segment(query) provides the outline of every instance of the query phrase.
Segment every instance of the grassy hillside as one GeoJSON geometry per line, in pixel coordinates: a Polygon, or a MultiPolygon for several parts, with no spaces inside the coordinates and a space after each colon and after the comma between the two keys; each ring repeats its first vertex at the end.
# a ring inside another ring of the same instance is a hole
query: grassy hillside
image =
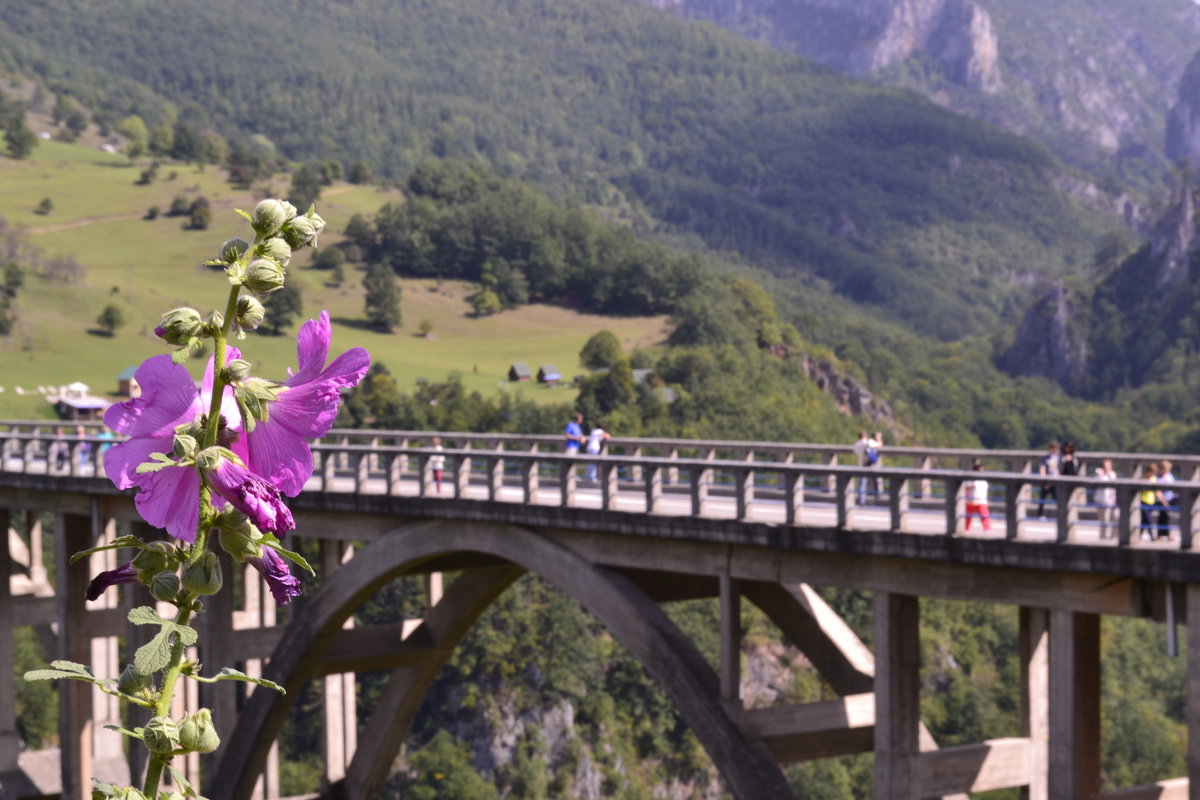
{"type": "Polygon", "coordinates": [[[228,135],[266,134],[289,158],[365,159],[387,175],[400,176],[430,154],[481,160],[561,194],[608,206],[651,232],[690,232],[712,247],[735,250],[783,275],[815,275],[847,296],[928,333],[948,338],[993,327],[1032,276],[1070,273],[1087,259],[1094,236],[1110,223],[1054,188],[1055,161],[1035,144],[944,111],[917,95],[854,82],[795,57],[769,51],[710,26],[686,22],[632,0],[511,0],[426,0],[299,3],[287,0],[140,3],[124,0],[99,6],[77,0],[0,7],[0,67],[31,76],[102,111],[110,123],[136,111],[152,125],[178,121],[198,131],[213,126],[228,135]]]}
{"type": "MultiPolygon", "coordinates": [[[[0,218],[28,228],[27,240],[49,256],[73,255],[86,270],[81,283],[66,286],[29,274],[18,296],[18,325],[12,337],[0,338],[0,417],[48,416],[50,408],[39,395],[17,396],[15,386],[29,390],[81,380],[100,393],[116,390],[116,374],[165,347],[151,332],[161,312],[183,303],[209,308],[223,302],[220,278],[201,265],[226,237],[241,233],[245,225],[232,211],[233,206],[251,207],[257,198],[230,188],[215,169],[201,173],[189,166],[163,166],[161,174],[179,173],[148,186],[133,185],[141,168],[126,165],[122,159],[79,146],[45,142],[31,161],[0,160],[0,183],[18,190],[0,195],[0,218]],[[167,206],[177,193],[204,194],[218,207],[209,231],[182,231],[180,218],[141,219],[149,205],[167,206]],[[123,309],[128,322],[112,339],[90,333],[102,308],[111,301],[123,309]],[[32,213],[38,199],[51,196],[56,210],[46,218],[32,213]]],[[[404,388],[421,378],[438,382],[454,371],[462,372],[465,386],[489,393],[497,391],[512,361],[556,364],[568,377],[578,372],[578,353],[588,336],[603,328],[613,330],[628,347],[655,344],[666,336],[662,317],[605,318],[538,304],[486,318],[470,318],[469,286],[457,281],[402,280],[404,327],[392,336],[372,331],[363,324],[362,272],[349,268],[346,283],[334,290],[324,285],[329,274],[306,268],[310,250],[293,262],[292,279],[302,286],[306,318],[326,307],[335,321],[335,348],[363,345],[392,371],[404,388]],[[434,325],[429,339],[413,335],[424,318],[434,325]]],[[[350,216],[398,199],[398,195],[363,186],[338,185],[327,190],[319,205],[335,234],[324,241],[332,244],[350,216]]],[[[254,336],[250,356],[278,375],[295,360],[293,337],[254,336]]],[[[567,391],[525,386],[522,391],[538,401],[569,401],[567,391]]]]}

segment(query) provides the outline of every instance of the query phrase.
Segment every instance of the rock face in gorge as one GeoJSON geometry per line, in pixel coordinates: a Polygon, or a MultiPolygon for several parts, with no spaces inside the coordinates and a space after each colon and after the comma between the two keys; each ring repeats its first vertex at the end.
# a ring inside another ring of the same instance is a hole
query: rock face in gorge
{"type": "Polygon", "coordinates": [[[1194,165],[1200,164],[1200,53],[1197,53],[1187,70],[1180,85],[1178,100],[1172,109],[1168,120],[1166,142],[1166,149],[1168,157],[1175,161],[1186,159],[1194,165]]]}
{"type": "MultiPolygon", "coordinates": [[[[1166,116],[1175,99],[1180,79],[1200,37],[1200,7],[1189,0],[1147,0],[1137,3],[1113,3],[1103,0],[915,0],[647,0],[688,17],[712,21],[777,48],[799,53],[842,71],[914,89],[955,110],[1039,139],[1070,164],[1137,182],[1165,168],[1166,116]]],[[[1174,116],[1169,154],[1200,147],[1200,98],[1174,116]]]]}
{"type": "Polygon", "coordinates": [[[1021,324],[1015,342],[1003,357],[1003,366],[1010,374],[1024,376],[1042,376],[1050,378],[1069,391],[1077,392],[1082,389],[1088,363],[1087,343],[1075,321],[1077,302],[1061,283],[1055,283],[1032,308],[1021,324]]]}

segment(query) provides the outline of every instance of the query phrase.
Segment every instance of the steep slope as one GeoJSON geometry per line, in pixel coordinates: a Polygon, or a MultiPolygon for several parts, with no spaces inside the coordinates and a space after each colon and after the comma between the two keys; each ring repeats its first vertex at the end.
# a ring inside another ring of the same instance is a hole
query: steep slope
{"type": "MultiPolygon", "coordinates": [[[[792,276],[811,276],[884,315],[946,339],[992,328],[1033,279],[1072,273],[1087,258],[1093,237],[1111,224],[1111,208],[1086,207],[1060,186],[1078,186],[1044,150],[1030,143],[952,114],[912,94],[857,83],[796,57],[774,53],[707,26],[687,23],[631,0],[527,0],[488,4],[485,0],[301,2],[295,0],[116,2],[100,7],[82,0],[54,0],[42,4],[0,4],[0,62],[114,114],[141,113],[152,125],[165,121],[168,97],[188,126],[267,135],[289,158],[364,158],[386,174],[400,177],[429,153],[484,160],[559,193],[613,208],[651,233],[687,234],[792,276]]],[[[1111,199],[1099,192],[1094,204],[1111,207],[1111,199]]]]}
{"type": "Polygon", "coordinates": [[[1165,119],[1179,79],[1200,35],[1200,8],[1188,0],[1060,0],[1054,3],[1014,0],[648,0],[692,18],[710,20],[779,48],[806,55],[850,74],[872,75],[883,82],[913,88],[952,108],[1038,138],[1066,161],[1104,174],[1111,170],[1136,183],[1162,168],[1165,119]]]}
{"type": "Polygon", "coordinates": [[[1168,156],[1174,160],[1187,160],[1194,165],[1200,163],[1200,51],[1188,66],[1180,85],[1178,98],[1168,118],[1166,147],[1168,156]]]}

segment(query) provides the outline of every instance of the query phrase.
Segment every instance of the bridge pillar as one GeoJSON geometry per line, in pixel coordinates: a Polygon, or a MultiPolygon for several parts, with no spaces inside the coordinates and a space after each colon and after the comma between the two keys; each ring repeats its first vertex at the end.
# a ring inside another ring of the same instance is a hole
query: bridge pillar
{"type": "MultiPolygon", "coordinates": [[[[68,563],[72,554],[86,549],[91,545],[92,521],[89,516],[69,514],[60,517],[55,553],[57,614],[59,629],[57,658],[86,664],[91,656],[85,609],[87,605],[85,593],[90,580],[88,560],[84,559],[74,564],[68,563]]],[[[91,797],[92,759],[92,685],[80,681],[64,681],[56,687],[59,694],[62,800],[87,800],[91,797]]]]}
{"type": "Polygon", "coordinates": [[[1186,588],[1186,606],[1188,635],[1187,706],[1187,763],[1190,800],[1200,800],[1200,584],[1189,584],[1186,588]]]}
{"type": "Polygon", "coordinates": [[[1049,614],[1049,760],[1048,795],[1057,800],[1081,800],[1096,796],[1100,789],[1100,615],[1054,610],[1049,614]]]}
{"type": "Polygon", "coordinates": [[[874,596],[875,702],[875,800],[919,800],[917,760],[920,751],[919,624],[918,597],[879,591],[874,596]]]}
{"type": "Polygon", "coordinates": [[[1030,739],[1029,785],[1021,789],[1022,800],[1049,800],[1048,788],[1049,705],[1050,701],[1049,670],[1049,613],[1046,609],[1022,607],[1020,613],[1021,705],[1021,735],[1030,739]]]}
{"type": "MultiPolygon", "coordinates": [[[[104,780],[120,784],[128,779],[128,762],[125,755],[125,743],[121,736],[103,735],[95,738],[96,776],[104,780]]],[[[97,676],[116,677],[121,671],[119,637],[115,636],[89,637],[90,658],[88,662],[97,676]]],[[[120,701],[115,697],[93,689],[92,694],[92,717],[95,726],[119,725],[121,721],[120,701]]],[[[117,550],[107,550],[92,555],[87,561],[91,575],[118,567],[117,550]]],[[[109,543],[116,538],[116,519],[104,520],[102,528],[99,517],[93,517],[95,544],[109,543]]],[[[107,591],[91,604],[92,609],[117,608],[122,601],[118,591],[107,591]]]]}
{"type": "Polygon", "coordinates": [[[8,678],[13,674],[13,657],[15,642],[15,618],[10,577],[13,572],[14,562],[9,548],[8,533],[10,525],[10,511],[0,507],[0,530],[4,535],[3,546],[0,550],[0,677],[0,766],[0,774],[17,769],[20,741],[16,723],[15,685],[8,678]]]}
{"type": "Polygon", "coordinates": [[[723,573],[719,578],[720,630],[720,695],[722,702],[740,710],[742,704],[740,690],[741,625],[740,610],[740,592],[737,581],[723,573]]]}
{"type": "MultiPolygon", "coordinates": [[[[357,747],[356,688],[355,673],[330,674],[323,679],[323,711],[324,715],[326,779],[331,783],[342,780],[346,775],[357,747]]],[[[336,540],[320,540],[321,577],[327,579],[353,556],[353,547],[336,540]]],[[[354,616],[350,615],[342,628],[353,628],[354,616]]]]}

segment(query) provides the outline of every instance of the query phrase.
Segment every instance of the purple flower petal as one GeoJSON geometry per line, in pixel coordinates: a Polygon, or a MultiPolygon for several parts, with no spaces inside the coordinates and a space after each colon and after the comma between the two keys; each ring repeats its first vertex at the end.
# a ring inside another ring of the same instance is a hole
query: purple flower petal
{"type": "Polygon", "coordinates": [[[245,560],[258,570],[266,581],[277,604],[281,606],[289,604],[292,598],[302,595],[299,579],[292,575],[287,564],[271,546],[263,545],[262,550],[262,556],[258,558],[249,558],[245,560]]]}
{"type": "Polygon", "coordinates": [[[309,320],[302,325],[297,337],[297,356],[299,370],[286,382],[290,385],[307,382],[315,379],[324,367],[327,359],[332,333],[328,311],[322,311],[317,320],[309,320]]]}
{"type": "Polygon", "coordinates": [[[231,449],[248,464],[254,465],[256,472],[287,496],[294,497],[302,490],[313,470],[313,461],[309,445],[302,436],[291,429],[286,412],[275,403],[268,421],[257,423],[253,432],[236,440],[231,449]]]}
{"type": "Polygon", "coordinates": [[[198,471],[191,467],[169,467],[158,471],[138,476],[137,485],[142,488],[135,497],[135,505],[145,521],[156,527],[164,529],[172,536],[186,542],[194,542],[199,524],[199,502],[200,480],[198,471]]]}
{"type": "Polygon", "coordinates": [[[165,437],[136,437],[110,447],[104,454],[104,464],[105,474],[119,489],[124,490],[138,484],[142,477],[136,474],[136,470],[139,465],[150,461],[150,454],[156,452],[165,452],[169,454],[173,443],[165,437]]]}
{"type": "Polygon", "coordinates": [[[137,369],[134,377],[141,389],[140,397],[111,406],[104,415],[105,424],[116,432],[132,436],[168,435],[178,425],[192,421],[200,410],[200,399],[193,381],[185,368],[172,362],[170,355],[158,355],[145,360],[137,369]]]}
{"type": "Polygon", "coordinates": [[[93,601],[100,597],[108,588],[115,585],[136,582],[137,574],[131,562],[127,562],[116,569],[100,573],[92,580],[86,592],[87,601],[93,601]]]}
{"type": "Polygon", "coordinates": [[[217,468],[206,472],[207,479],[213,490],[244,514],[260,529],[280,536],[296,526],[290,511],[282,501],[277,488],[246,468],[227,459],[221,459],[217,468]]]}

